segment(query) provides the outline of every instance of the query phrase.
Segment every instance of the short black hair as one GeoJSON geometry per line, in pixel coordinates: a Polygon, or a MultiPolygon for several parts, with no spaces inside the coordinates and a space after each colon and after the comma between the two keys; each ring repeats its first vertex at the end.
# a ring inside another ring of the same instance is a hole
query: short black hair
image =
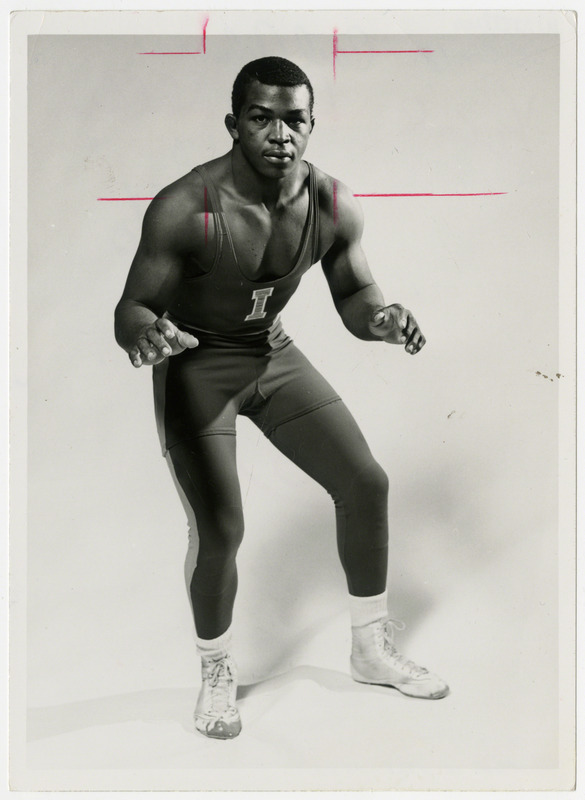
{"type": "Polygon", "coordinates": [[[310,99],[310,112],[312,117],[314,98],[313,89],[310,81],[305,72],[292,62],[284,58],[276,56],[270,56],[257,59],[245,65],[238,74],[233,85],[232,96],[232,111],[236,118],[240,114],[249,87],[255,80],[267,85],[292,87],[305,85],[309,91],[310,99]]]}

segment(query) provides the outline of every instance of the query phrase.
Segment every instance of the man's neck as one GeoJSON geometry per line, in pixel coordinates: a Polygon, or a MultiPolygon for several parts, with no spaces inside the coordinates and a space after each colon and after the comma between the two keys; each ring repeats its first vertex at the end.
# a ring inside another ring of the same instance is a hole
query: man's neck
{"type": "Polygon", "coordinates": [[[264,176],[255,171],[241,153],[237,145],[232,148],[231,154],[231,168],[234,187],[239,196],[245,198],[248,202],[258,204],[263,203],[269,211],[285,206],[298,192],[304,173],[303,163],[299,162],[291,173],[280,179],[272,179],[264,176]]]}

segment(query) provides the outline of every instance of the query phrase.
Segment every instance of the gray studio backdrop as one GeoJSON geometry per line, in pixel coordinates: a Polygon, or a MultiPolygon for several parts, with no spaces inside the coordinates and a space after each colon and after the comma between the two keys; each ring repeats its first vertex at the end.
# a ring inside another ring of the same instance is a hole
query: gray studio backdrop
{"type": "MultiPolygon", "coordinates": [[[[193,36],[29,36],[29,234],[28,295],[29,369],[28,690],[32,740],[74,731],[75,703],[197,684],[197,668],[182,569],[187,536],[183,511],[158,448],[148,368],[135,371],[113,339],[113,311],[136,247],[147,202],[102,200],[98,198],[149,197],[197,164],[227,151],[231,143],[223,126],[234,76],[247,60],[274,53],[293,59],[310,75],[315,89],[317,123],[305,157],[361,194],[448,194],[505,193],[499,195],[364,198],[365,251],[388,302],[400,302],[414,310],[429,343],[415,359],[398,348],[354,340],[337,318],[318,264],[310,271],[283,316],[285,328],[343,396],[391,480],[390,600],[392,613],[421,634],[418,653],[454,685],[452,703],[461,705],[462,683],[470,690],[466,722],[447,726],[433,748],[409,756],[414,766],[553,767],[557,757],[557,505],[558,281],[558,162],[559,40],[553,35],[344,36],[340,49],[433,49],[433,54],[366,56],[338,54],[334,80],[330,36],[208,36],[205,57],[138,55],[146,51],[193,51],[193,36]],[[68,708],[67,721],[47,709],[68,708]]],[[[322,490],[289,464],[244,419],[239,427],[238,452],[247,528],[240,556],[240,589],[235,617],[236,645],[244,682],[253,683],[303,663],[303,643],[346,609],[345,586],[336,553],[332,504],[322,490]]],[[[358,742],[350,757],[354,767],[372,763],[358,742]]],[[[93,752],[79,757],[79,766],[109,765],[93,752]]],[[[50,757],[40,764],[60,763],[55,744],[50,757]]],[[[333,751],[323,761],[337,766],[333,751]]]]}

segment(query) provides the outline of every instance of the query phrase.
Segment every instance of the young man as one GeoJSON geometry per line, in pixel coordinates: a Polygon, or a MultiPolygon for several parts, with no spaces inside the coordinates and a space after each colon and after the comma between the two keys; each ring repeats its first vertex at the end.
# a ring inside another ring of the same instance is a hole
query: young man
{"type": "Polygon", "coordinates": [[[314,124],[312,87],[305,73],[286,59],[271,57],[250,62],[237,76],[225,125],[233,141],[230,152],[199,167],[164,189],[152,202],[145,215],[141,240],[116,312],[116,337],[135,367],[152,364],[157,418],[162,446],[191,524],[185,569],[202,663],[202,686],[195,712],[196,729],[213,738],[233,738],[242,728],[236,705],[236,668],[229,650],[231,620],[237,585],[236,554],[243,535],[243,517],[235,454],[235,416],[248,416],[279,449],[330,492],[336,506],[338,551],[347,579],[352,627],[351,673],[357,681],[387,685],[415,697],[438,698],[448,694],[446,683],[397,653],[386,605],[387,544],[387,476],[375,461],[359,429],[338,395],[299,351],[283,330],[278,315],[311,265],[321,260],[335,306],[347,328],[358,338],[403,345],[407,353],[417,354],[426,342],[413,315],[399,304],[387,306],[370,273],[361,245],[362,213],[350,190],[302,159],[314,124]]]}

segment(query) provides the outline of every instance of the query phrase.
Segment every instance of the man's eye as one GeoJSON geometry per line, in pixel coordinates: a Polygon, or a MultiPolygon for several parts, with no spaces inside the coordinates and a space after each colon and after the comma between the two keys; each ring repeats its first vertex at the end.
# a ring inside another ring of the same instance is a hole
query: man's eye
{"type": "Polygon", "coordinates": [[[259,123],[263,123],[266,122],[267,118],[265,116],[261,115],[258,115],[253,117],[253,120],[259,122],[259,123]]]}

